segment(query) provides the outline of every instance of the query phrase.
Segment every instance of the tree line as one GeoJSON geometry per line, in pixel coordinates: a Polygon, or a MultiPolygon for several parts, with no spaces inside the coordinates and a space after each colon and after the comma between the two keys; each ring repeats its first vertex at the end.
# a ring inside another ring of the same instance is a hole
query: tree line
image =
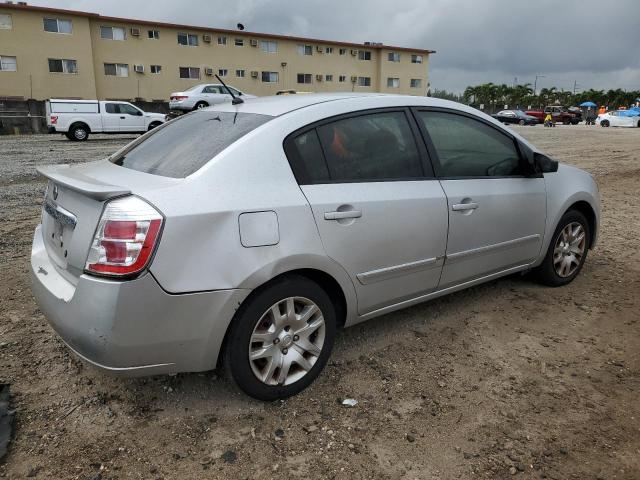
{"type": "Polygon", "coordinates": [[[431,92],[429,96],[451,100],[475,106],[484,105],[486,109],[501,109],[505,104],[512,108],[543,107],[547,105],[558,104],[566,106],[577,106],[584,102],[588,101],[611,108],[626,107],[637,102],[640,97],[640,90],[632,91],[626,91],[621,89],[599,90],[591,89],[576,93],[555,87],[543,88],[535,93],[530,83],[511,86],[504,84],[485,83],[480,85],[467,87],[462,95],[436,89],[431,92]]]}

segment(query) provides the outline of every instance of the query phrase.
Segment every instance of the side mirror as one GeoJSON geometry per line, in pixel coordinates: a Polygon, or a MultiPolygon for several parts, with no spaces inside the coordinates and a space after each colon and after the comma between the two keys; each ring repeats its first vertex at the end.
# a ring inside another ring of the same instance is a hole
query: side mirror
{"type": "Polygon", "coordinates": [[[534,163],[536,170],[542,173],[550,173],[557,172],[558,168],[558,162],[543,154],[535,151],[534,156],[534,163]]]}

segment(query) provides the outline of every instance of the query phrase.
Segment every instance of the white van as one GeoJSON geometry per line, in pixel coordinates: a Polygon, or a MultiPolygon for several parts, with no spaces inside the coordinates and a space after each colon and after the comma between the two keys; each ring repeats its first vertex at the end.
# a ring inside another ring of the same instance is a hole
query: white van
{"type": "Polygon", "coordinates": [[[128,102],[114,101],[49,99],[46,103],[47,126],[50,133],[63,133],[72,141],[83,141],[88,139],[90,133],[143,133],[165,122],[165,114],[145,112],[128,102]]]}

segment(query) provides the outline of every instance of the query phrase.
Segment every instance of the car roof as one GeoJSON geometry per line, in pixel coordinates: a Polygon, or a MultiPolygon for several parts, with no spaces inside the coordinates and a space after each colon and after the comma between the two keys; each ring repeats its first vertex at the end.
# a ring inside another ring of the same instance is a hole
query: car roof
{"type": "Polygon", "coordinates": [[[462,106],[454,102],[428,97],[391,94],[342,92],[344,93],[317,93],[301,95],[280,95],[245,99],[243,104],[233,105],[230,101],[210,107],[214,111],[252,113],[273,116],[277,116],[323,103],[346,101],[354,99],[366,100],[367,108],[385,107],[394,104],[398,106],[434,106],[458,108],[462,106]]]}

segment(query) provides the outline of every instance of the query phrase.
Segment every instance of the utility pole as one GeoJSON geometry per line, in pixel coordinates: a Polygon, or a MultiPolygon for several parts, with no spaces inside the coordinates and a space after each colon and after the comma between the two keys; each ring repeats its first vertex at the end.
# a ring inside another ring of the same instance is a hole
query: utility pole
{"type": "Polygon", "coordinates": [[[534,93],[533,91],[534,96],[536,95],[537,91],[537,84],[538,78],[546,78],[546,76],[537,74],[535,77],[534,86],[534,93]]]}
{"type": "Polygon", "coordinates": [[[574,80],[573,95],[577,94],[576,93],[577,87],[578,86],[577,84],[577,80],[574,80]]]}

